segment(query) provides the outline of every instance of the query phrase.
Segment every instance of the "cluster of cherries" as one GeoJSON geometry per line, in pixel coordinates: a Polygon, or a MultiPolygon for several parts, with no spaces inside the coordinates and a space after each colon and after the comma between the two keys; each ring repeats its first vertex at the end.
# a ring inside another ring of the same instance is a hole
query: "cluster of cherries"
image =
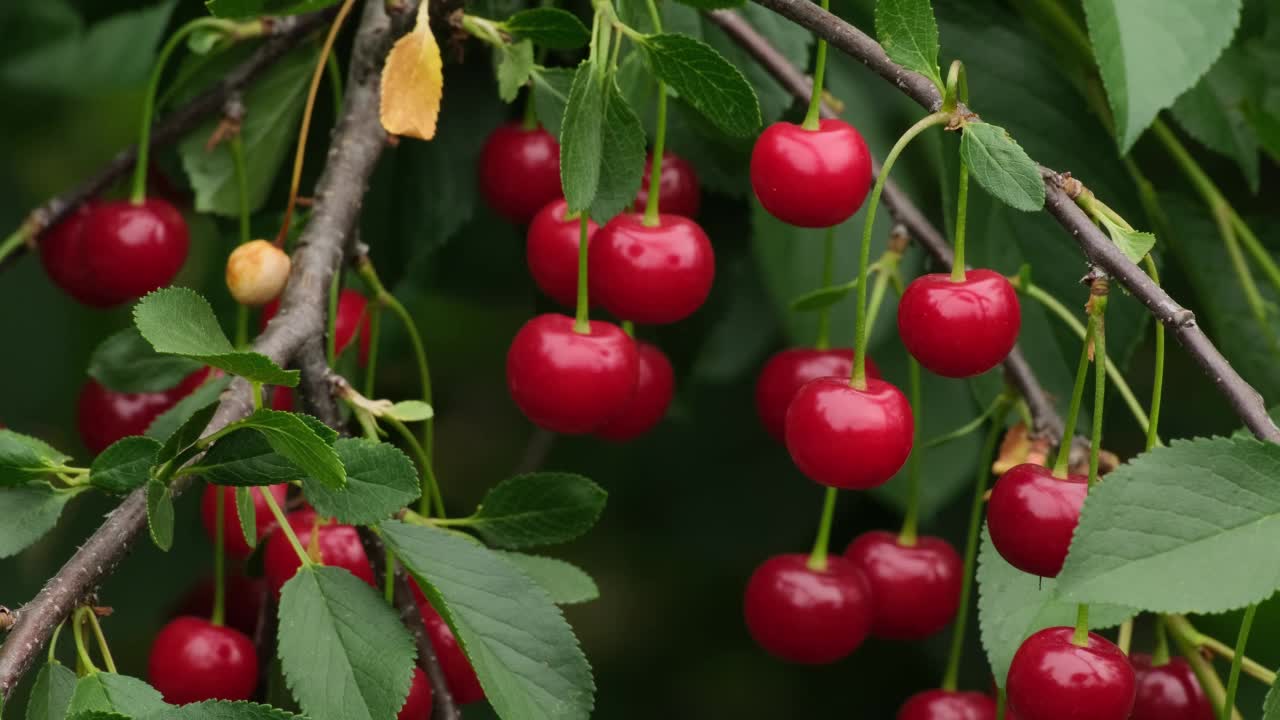
{"type": "MultiPolygon", "coordinates": [[[[567,314],[545,313],[532,318],[518,331],[508,351],[506,371],[509,390],[517,406],[536,425],[563,434],[591,434],[607,440],[626,441],[646,433],[664,417],[675,387],[671,363],[658,346],[636,340],[615,323],[593,320],[581,324],[567,314]]],[[[692,165],[673,154],[664,152],[658,189],[662,212],[649,221],[644,214],[652,181],[652,156],[646,166],[633,211],[621,213],[601,227],[587,218],[589,302],[626,321],[654,325],[674,323],[689,316],[705,302],[714,280],[714,253],[707,235],[693,219],[700,206],[700,190],[692,165]]],[[[578,303],[580,252],[584,218],[569,214],[561,189],[558,142],[547,130],[510,124],[499,127],[487,140],[480,159],[480,187],[488,204],[513,223],[528,224],[526,254],[529,270],[538,288],[554,301],[571,309],[578,303]]]]}

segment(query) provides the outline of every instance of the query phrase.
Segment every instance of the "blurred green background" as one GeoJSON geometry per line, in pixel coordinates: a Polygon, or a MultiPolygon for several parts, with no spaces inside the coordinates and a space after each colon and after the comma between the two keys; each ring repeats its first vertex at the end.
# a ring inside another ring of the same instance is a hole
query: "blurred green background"
{"type": "MultiPolygon", "coordinates": [[[[588,537],[553,551],[587,569],[601,585],[601,599],[566,610],[597,673],[597,717],[805,717],[824,712],[864,718],[890,718],[906,696],[939,681],[949,634],[915,645],[870,640],[849,660],[822,668],[786,666],[753,646],[741,620],[741,590],[754,566],[772,553],[805,551],[811,544],[823,492],[801,476],[756,420],[752,393],[755,373],[771,351],[813,339],[813,316],[788,315],[786,303],[818,282],[822,235],[783,227],[749,203],[745,171],[749,145],[712,138],[677,103],[668,148],[692,159],[705,180],[703,222],[717,250],[718,281],[708,306],[680,325],[639,331],[667,351],[677,371],[678,393],[667,420],[647,437],[622,447],[579,438],[555,438],[541,466],[587,474],[611,493],[602,522],[588,537]]],[[[466,511],[490,485],[512,473],[536,439],[506,394],[503,370],[506,345],[524,319],[552,307],[537,295],[523,267],[523,233],[490,214],[476,194],[474,162],[486,132],[521,110],[498,101],[487,51],[472,43],[463,62],[447,65],[440,137],[431,145],[406,140],[385,155],[365,202],[363,234],[382,276],[411,308],[428,345],[436,389],[438,469],[449,506],[466,511]]],[[[15,228],[28,209],[93,172],[136,136],[143,83],[156,46],[109,24],[159,11],[159,28],[202,12],[194,0],[163,6],[141,1],[12,0],[0,6],[0,97],[0,226],[15,228]]],[[[986,119],[1005,125],[1037,161],[1073,172],[1130,219],[1144,216],[1111,139],[1059,71],[1053,56],[1011,5],[993,0],[945,0],[936,3],[945,55],[967,61],[974,100],[986,119]]],[[[130,322],[127,307],[106,312],[82,308],[49,284],[37,259],[28,255],[0,271],[0,421],[88,460],[75,431],[75,402],[93,346],[130,322]]],[[[1252,325],[1206,214],[1156,148],[1139,143],[1135,156],[1157,184],[1178,235],[1162,239],[1159,251],[1169,292],[1193,309],[1243,373],[1269,397],[1280,397],[1280,362],[1252,325]]],[[[123,671],[143,675],[149,641],[183,591],[211,569],[212,554],[190,495],[179,500],[178,541],[167,555],[143,540],[101,592],[101,602],[116,609],[105,627],[123,671]]],[[[1018,215],[975,191],[970,216],[971,262],[1011,273],[1030,262],[1033,278],[1074,309],[1086,299],[1078,280],[1088,268],[1074,245],[1044,214],[1018,215]]],[[[860,65],[833,52],[827,84],[879,158],[921,111],[860,65]]],[[[0,603],[15,608],[31,597],[112,508],[109,499],[88,495],[70,505],[55,533],[17,557],[0,560],[0,603]]],[[[924,531],[961,542],[978,438],[970,437],[931,451],[925,459],[924,531]]],[[[1209,383],[1171,341],[1163,436],[1229,434],[1239,425],[1209,383]]],[[[934,134],[907,153],[894,175],[940,227],[949,228],[955,139],[934,134]]],[[[230,325],[231,304],[221,284],[222,262],[235,240],[234,220],[197,215],[188,207],[193,252],[178,282],[202,290],[230,325]]],[[[1023,347],[1051,393],[1066,397],[1079,341],[1037,307],[1024,304],[1023,347]]],[[[995,374],[969,384],[926,378],[922,437],[937,435],[972,419],[1000,386],[995,374]]],[[[1144,314],[1130,296],[1114,293],[1110,344],[1140,399],[1149,397],[1152,332],[1144,314]]],[[[1232,163],[1193,145],[1200,159],[1268,242],[1277,239],[1276,165],[1264,159],[1260,192],[1253,194],[1232,163]]],[[[842,496],[833,541],[838,549],[864,529],[898,527],[903,487],[897,478],[881,492],[842,496]]],[[[415,371],[404,335],[386,318],[380,392],[398,400],[416,395],[415,371]]],[[[904,354],[893,335],[894,301],[889,297],[873,334],[872,354],[891,380],[905,382],[904,354]]],[[[806,34],[754,5],[744,12],[798,64],[808,64],[806,34]]],[[[1113,394],[1108,414],[1107,445],[1126,458],[1142,449],[1142,432],[1113,394]]],[[[1280,665],[1280,606],[1266,604],[1254,632],[1250,653],[1267,665],[1280,665]]],[[[799,115],[791,99],[743,56],[730,55],[757,85],[767,120],[799,115]]],[[[322,90],[304,177],[304,194],[318,172],[334,111],[322,90]]],[[[728,54],[726,39],[687,8],[668,7],[668,28],[699,34],[728,54]]],[[[972,621],[962,685],[986,690],[989,677],[972,621]]],[[[270,194],[254,225],[270,233],[283,205],[287,181],[266,176],[270,194]]],[[[861,213],[840,230],[839,278],[852,277],[861,213]]],[[[870,29],[869,2],[836,3],[839,14],[870,29]]],[[[183,167],[171,148],[157,158],[164,173],[185,189],[183,167]]],[[[1236,619],[1228,615],[1203,621],[1217,636],[1233,641],[1236,619]]],[[[834,313],[838,339],[852,337],[852,302],[834,313]]],[[[468,6],[481,15],[504,18],[513,6],[498,0],[468,6]]],[[[1241,707],[1260,707],[1261,688],[1246,679],[1241,707]]],[[[1242,28],[1242,43],[1276,25],[1273,19],[1242,28]]],[[[925,265],[913,247],[905,265],[912,274],[925,265]]],[[[648,89],[639,81],[627,93],[641,103],[648,89]]],[[[890,225],[881,212],[880,249],[890,225]]],[[[21,695],[7,716],[20,717],[21,695]]]]}

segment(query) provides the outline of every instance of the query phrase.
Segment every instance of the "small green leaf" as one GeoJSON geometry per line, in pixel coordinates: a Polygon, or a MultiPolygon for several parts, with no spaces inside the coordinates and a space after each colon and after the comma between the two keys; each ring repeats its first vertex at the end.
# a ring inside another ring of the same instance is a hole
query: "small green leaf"
{"type": "Polygon", "coordinates": [[[126,716],[139,717],[164,710],[168,707],[159,692],[143,681],[133,677],[101,671],[81,677],[76,684],[68,711],[70,716],[96,711],[121,714],[126,716]]]}
{"type": "MultiPolygon", "coordinates": [[[[234,494],[237,519],[248,548],[256,548],[257,542],[256,507],[253,496],[254,489],[249,487],[237,487],[234,494]]],[[[260,493],[264,490],[256,490],[260,493]]]]}
{"type": "Polygon", "coordinates": [[[172,490],[162,482],[151,480],[146,483],[146,504],[149,534],[155,545],[163,551],[168,551],[172,546],[174,533],[174,511],[172,490]]]}
{"type": "Polygon", "coordinates": [[[143,720],[306,720],[302,717],[268,705],[239,701],[210,700],[174,707],[170,707],[156,713],[147,715],[143,720]]]}
{"type": "Polygon", "coordinates": [[[173,388],[189,375],[201,368],[201,364],[185,357],[160,354],[143,338],[136,328],[127,328],[110,336],[96,347],[90,358],[88,373],[107,389],[127,393],[156,392],[173,388]]]}
{"type": "Polygon", "coordinates": [[[640,187],[646,153],[645,133],[638,117],[618,88],[616,81],[611,77],[606,80],[604,117],[599,185],[590,209],[591,215],[597,218],[610,218],[630,208],[640,187]]]}
{"type": "Polygon", "coordinates": [[[264,486],[300,480],[304,474],[296,465],[274,450],[264,435],[245,429],[230,434],[220,439],[193,465],[188,468],[188,472],[200,475],[205,481],[213,484],[233,486],[264,486]]]}
{"type": "Polygon", "coordinates": [[[0,429],[0,487],[19,485],[48,474],[53,467],[62,465],[71,458],[36,438],[4,429],[0,429]]]}
{"type": "Polygon", "coordinates": [[[1256,193],[1259,187],[1259,138],[1247,115],[1249,105],[1254,92],[1252,76],[1254,59],[1237,48],[1228,48],[1204,77],[1194,86],[1177,99],[1172,108],[1172,116],[1186,132],[1210,149],[1236,161],[1252,192],[1256,193]]]}
{"type": "Polygon", "coordinates": [[[553,49],[575,49],[586,45],[591,40],[589,31],[577,16],[564,10],[548,7],[540,7],[517,12],[501,24],[509,32],[538,46],[553,49]]]}
{"type": "Polygon", "coordinates": [[[1266,151],[1276,163],[1280,163],[1280,116],[1261,107],[1256,102],[1246,102],[1243,109],[1246,117],[1257,137],[1262,149],[1266,151]]]}
{"type": "Polygon", "coordinates": [[[55,490],[46,484],[32,484],[0,489],[0,558],[6,558],[18,553],[39,539],[55,526],[66,503],[83,489],[55,490]]]}
{"type": "Polygon", "coordinates": [[[265,15],[287,15],[314,12],[337,4],[341,0],[205,0],[205,6],[210,13],[217,17],[230,19],[253,18],[265,15]]]}
{"type": "Polygon", "coordinates": [[[92,463],[89,480],[92,485],[108,492],[123,494],[129,492],[146,483],[161,446],[159,442],[153,439],[139,436],[122,438],[102,452],[92,463]]]}
{"type": "Polygon", "coordinates": [[[561,133],[561,126],[575,73],[572,68],[546,68],[536,67],[532,74],[535,113],[541,125],[559,139],[561,133]]]}
{"type": "Polygon", "coordinates": [[[1126,229],[1113,221],[1109,218],[1103,217],[1102,221],[1113,243],[1134,263],[1140,262],[1154,247],[1157,241],[1156,236],[1152,233],[1126,229]]]}
{"type": "Polygon", "coordinates": [[[604,88],[590,59],[581,62],[576,71],[568,94],[561,125],[560,146],[561,180],[567,205],[571,212],[581,212],[590,208],[599,187],[603,146],[604,88]]]}
{"type": "Polygon", "coordinates": [[[188,357],[260,383],[293,387],[298,384],[299,371],[285,371],[264,355],[252,352],[238,352],[233,348],[220,327],[207,300],[188,288],[169,287],[151,293],[140,300],[134,309],[134,321],[140,333],[158,352],[188,357]]]}
{"type": "Polygon", "coordinates": [[[417,470],[409,457],[392,445],[368,440],[347,438],[338,440],[334,448],[346,471],[347,484],[343,489],[333,490],[304,476],[303,481],[304,494],[320,514],[327,517],[335,517],[341,522],[354,525],[367,525],[386,518],[420,497],[420,486],[417,470]]]}
{"type": "Polygon", "coordinates": [[[424,421],[433,417],[433,410],[431,406],[423,401],[410,400],[395,403],[389,410],[385,412],[384,416],[396,419],[402,422],[417,422],[424,421]]]}
{"type": "Polygon", "coordinates": [[[519,92],[529,81],[534,65],[533,45],[526,40],[505,47],[496,52],[496,72],[500,98],[507,103],[513,102],[518,96],[519,92]]]}
{"type": "Polygon", "coordinates": [[[321,566],[304,566],[282,588],[279,610],[279,655],[287,682],[306,715],[315,720],[382,720],[395,717],[408,694],[416,651],[413,641],[397,616],[376,591],[344,569],[321,566]]]}
{"type": "Polygon", "coordinates": [[[158,466],[172,461],[198,441],[204,433],[218,408],[217,404],[209,404],[191,414],[164,442],[154,461],[158,466]]]}
{"type": "Polygon", "coordinates": [[[1264,714],[1262,720],[1280,720],[1280,677],[1276,682],[1272,684],[1265,697],[1263,709],[1264,714]]]}
{"type": "Polygon", "coordinates": [[[1058,585],[1064,598],[1074,602],[1111,602],[1163,613],[1214,613],[1237,609],[1270,597],[1280,586],[1280,563],[1276,562],[1275,546],[1280,542],[1280,486],[1275,481],[1280,462],[1280,446],[1247,438],[1211,438],[1181,441],[1146,452],[1112,472],[1089,495],[1058,585]],[[1212,582],[1192,581],[1199,578],[1213,578],[1212,582]]]}
{"type": "Polygon", "coordinates": [[[1038,167],[1004,128],[986,123],[968,123],[964,128],[960,150],[963,161],[967,163],[971,176],[994,197],[1016,209],[1030,212],[1038,210],[1044,206],[1045,191],[1038,167]]]}
{"type": "Polygon", "coordinates": [[[937,25],[930,0],[877,0],[875,11],[875,25],[877,38],[891,60],[930,79],[942,91],[946,91],[938,65],[939,42],[937,25]]]}
{"type": "Polygon", "coordinates": [[[467,522],[488,542],[501,547],[516,548],[565,542],[581,535],[594,525],[605,505],[607,493],[592,481],[582,476],[564,473],[536,473],[516,476],[505,480],[489,490],[476,512],[467,522]]]}
{"type": "Polygon", "coordinates": [[[845,284],[825,287],[810,291],[792,300],[790,304],[790,310],[798,312],[806,312],[824,309],[836,304],[848,296],[850,292],[856,288],[858,283],[856,279],[845,284]]]}
{"type": "Polygon", "coordinates": [[[561,605],[582,603],[597,599],[600,593],[595,581],[585,571],[570,563],[555,558],[500,550],[498,554],[519,568],[523,573],[548,592],[554,603],[561,605]]]}
{"type": "Polygon", "coordinates": [[[26,712],[26,720],[64,720],[77,682],[75,672],[55,661],[45,664],[39,671],[29,697],[26,712]]]}
{"type": "Polygon", "coordinates": [[[229,385],[233,378],[226,375],[208,380],[155,419],[147,429],[146,436],[162,441],[170,437],[197,412],[208,407],[217,401],[222,393],[229,385]]]}
{"type": "Polygon", "coordinates": [[[724,132],[734,137],[747,137],[753,135],[762,124],[759,103],[754,90],[739,70],[709,45],[686,35],[671,33],[648,35],[641,43],[655,75],[673,88],[680,97],[724,132]]]}
{"type": "Polygon", "coordinates": [[[591,671],[572,630],[545,590],[503,557],[477,543],[441,529],[384,521],[379,526],[384,541],[413,575],[435,609],[449,623],[476,672],[488,700],[499,717],[526,720],[585,720],[591,714],[595,689],[591,671]]]}
{"type": "Polygon", "coordinates": [[[342,488],[346,481],[346,474],[339,458],[331,444],[336,435],[313,418],[304,419],[303,415],[266,409],[260,409],[248,417],[228,426],[228,437],[235,431],[249,429],[261,434],[273,450],[293,464],[311,479],[334,489],[342,488]]]}

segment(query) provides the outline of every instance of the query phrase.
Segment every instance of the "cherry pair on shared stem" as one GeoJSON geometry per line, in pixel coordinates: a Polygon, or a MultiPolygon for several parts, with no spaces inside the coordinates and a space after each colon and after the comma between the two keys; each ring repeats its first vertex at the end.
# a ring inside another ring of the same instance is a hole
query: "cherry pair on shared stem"
{"type": "Polygon", "coordinates": [[[1118,647],[1102,636],[1092,633],[1079,645],[1073,642],[1074,627],[1051,627],[1039,631],[1024,640],[1012,659],[1007,678],[1006,689],[1010,709],[1021,720],[1129,720],[1135,705],[1136,677],[1128,658],[1118,647]]]}
{"type": "Polygon", "coordinates": [[[212,371],[208,368],[203,368],[190,374],[174,387],[167,390],[154,392],[128,393],[111,390],[90,378],[81,389],[77,403],[77,424],[80,436],[86,448],[95,455],[124,437],[144,434],[154,420],[204,383],[212,371]]]}
{"type": "Polygon", "coordinates": [[[185,262],[189,248],[188,228],[180,212],[166,201],[151,196],[138,204],[127,200],[105,202],[87,201],[62,221],[45,232],[39,243],[41,260],[51,280],[76,300],[91,307],[104,308],[135,300],[152,291],[170,284],[185,262]]]}

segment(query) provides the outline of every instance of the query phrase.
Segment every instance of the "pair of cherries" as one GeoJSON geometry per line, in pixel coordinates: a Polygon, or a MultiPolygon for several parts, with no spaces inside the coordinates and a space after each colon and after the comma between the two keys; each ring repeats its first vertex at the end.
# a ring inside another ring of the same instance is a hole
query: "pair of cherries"
{"type": "Polygon", "coordinates": [[[135,300],[151,291],[169,285],[185,262],[189,248],[189,232],[181,213],[169,203],[154,196],[136,204],[129,201],[85,202],[62,221],[45,232],[39,244],[42,262],[51,280],[76,300],[91,307],[104,308],[135,300]]]}
{"type": "Polygon", "coordinates": [[[763,649],[778,657],[795,663],[822,664],[833,662],[853,653],[869,634],[885,639],[912,640],[928,637],[942,629],[954,618],[959,604],[963,573],[962,561],[953,547],[940,537],[921,537],[905,545],[896,534],[873,530],[855,539],[842,557],[828,557],[825,569],[810,568],[808,555],[788,554],[771,557],[758,567],[747,584],[743,612],[750,635],[763,649]]]}

